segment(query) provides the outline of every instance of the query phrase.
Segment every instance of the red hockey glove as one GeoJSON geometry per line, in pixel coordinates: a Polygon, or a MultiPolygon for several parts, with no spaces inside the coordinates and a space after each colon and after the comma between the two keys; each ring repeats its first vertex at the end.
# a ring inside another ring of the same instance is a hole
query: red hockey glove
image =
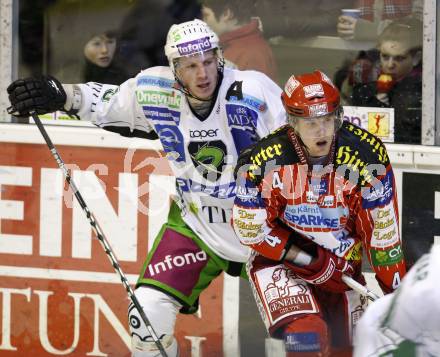
{"type": "Polygon", "coordinates": [[[350,276],[354,275],[354,268],[349,262],[333,254],[329,251],[317,245],[317,256],[310,265],[300,267],[286,260],[285,259],[284,264],[295,273],[298,277],[311,284],[315,285],[324,290],[337,293],[341,293],[350,289],[342,280],[342,275],[344,274],[350,276]]]}

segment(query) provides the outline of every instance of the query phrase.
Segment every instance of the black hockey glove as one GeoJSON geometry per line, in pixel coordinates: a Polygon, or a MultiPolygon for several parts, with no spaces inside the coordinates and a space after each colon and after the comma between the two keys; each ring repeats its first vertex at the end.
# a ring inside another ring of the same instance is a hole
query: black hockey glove
{"type": "Polygon", "coordinates": [[[8,86],[7,91],[8,92],[11,105],[8,109],[8,113],[17,116],[29,116],[30,112],[34,111],[38,114],[43,114],[53,112],[58,110],[62,110],[66,101],[66,94],[60,82],[55,78],[51,76],[41,76],[43,77],[20,79],[15,81],[8,86]]]}

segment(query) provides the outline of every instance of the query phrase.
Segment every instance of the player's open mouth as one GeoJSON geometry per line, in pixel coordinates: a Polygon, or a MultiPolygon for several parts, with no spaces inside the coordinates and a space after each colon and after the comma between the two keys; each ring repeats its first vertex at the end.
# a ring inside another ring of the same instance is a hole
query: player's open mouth
{"type": "Polygon", "coordinates": [[[208,88],[210,84],[209,83],[205,83],[203,84],[199,84],[198,87],[202,89],[207,89],[208,88]]]}
{"type": "Polygon", "coordinates": [[[327,144],[327,140],[322,140],[317,142],[316,141],[316,145],[320,147],[325,146],[327,144]]]}

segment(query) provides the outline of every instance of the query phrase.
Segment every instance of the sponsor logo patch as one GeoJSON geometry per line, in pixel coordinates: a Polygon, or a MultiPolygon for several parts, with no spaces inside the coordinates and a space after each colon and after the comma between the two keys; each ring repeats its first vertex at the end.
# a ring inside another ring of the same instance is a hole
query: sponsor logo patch
{"type": "Polygon", "coordinates": [[[336,155],[336,163],[338,166],[347,165],[345,166],[350,169],[349,181],[350,179],[352,183],[357,184],[360,178],[362,187],[366,182],[370,183],[373,179],[372,175],[368,168],[367,163],[360,158],[359,151],[354,149],[347,145],[343,145],[338,148],[336,155]]]}
{"type": "Polygon", "coordinates": [[[258,193],[258,189],[255,187],[248,187],[241,185],[239,186],[237,186],[237,190],[236,194],[241,200],[250,199],[257,197],[258,193]]]}
{"type": "Polygon", "coordinates": [[[119,87],[115,89],[110,89],[106,90],[102,96],[101,101],[104,102],[109,102],[112,96],[116,94],[119,90],[119,87]]]}
{"type": "Polygon", "coordinates": [[[250,159],[253,164],[259,166],[261,166],[263,163],[281,156],[283,152],[281,144],[273,144],[260,149],[256,154],[251,156],[250,159]]]}
{"type": "Polygon", "coordinates": [[[335,201],[335,197],[331,195],[326,195],[328,196],[324,196],[322,203],[323,206],[329,207],[333,206],[335,201]]]}
{"type": "Polygon", "coordinates": [[[292,75],[288,80],[285,85],[284,90],[289,97],[291,97],[292,93],[298,88],[300,84],[298,80],[297,81],[294,75],[292,75]]]}
{"type": "Polygon", "coordinates": [[[371,244],[372,247],[381,248],[385,248],[390,247],[394,245],[399,242],[399,237],[397,223],[392,203],[390,203],[382,208],[376,208],[371,211],[371,214],[375,224],[375,227],[372,233],[371,244]]]}
{"type": "Polygon", "coordinates": [[[321,348],[319,340],[319,334],[314,332],[299,332],[297,333],[287,333],[284,338],[286,350],[288,352],[316,352],[321,351],[321,348]]]}
{"type": "Polygon", "coordinates": [[[206,179],[210,181],[217,181],[220,177],[224,169],[227,165],[225,162],[227,151],[226,145],[220,140],[214,140],[210,141],[190,142],[188,145],[188,150],[196,170],[206,179]]]}
{"type": "Polygon", "coordinates": [[[372,259],[373,266],[389,266],[398,263],[402,260],[403,256],[401,246],[400,244],[391,248],[382,250],[372,249],[371,255],[372,259]]]}
{"type": "Polygon", "coordinates": [[[207,255],[204,251],[200,251],[196,253],[189,252],[191,253],[186,253],[182,255],[178,255],[172,256],[167,254],[163,260],[163,261],[156,262],[148,266],[148,270],[151,277],[162,272],[170,271],[177,268],[187,265],[190,265],[194,263],[206,261],[207,259],[207,255]]]}
{"type": "Polygon", "coordinates": [[[180,162],[185,161],[184,139],[182,134],[176,126],[156,124],[155,126],[156,130],[165,152],[172,154],[169,156],[175,158],[175,161],[180,162]]]}
{"type": "Polygon", "coordinates": [[[358,261],[362,260],[362,243],[360,242],[358,242],[348,251],[344,258],[349,261],[358,261]]]}
{"type": "Polygon", "coordinates": [[[365,209],[369,209],[389,204],[393,196],[393,178],[391,170],[382,178],[380,187],[374,188],[376,187],[367,188],[362,191],[362,207],[365,209]]]}
{"type": "Polygon", "coordinates": [[[242,244],[250,245],[260,243],[264,238],[263,229],[263,225],[266,219],[267,215],[265,209],[245,209],[237,207],[233,209],[233,222],[235,231],[238,232],[238,235],[242,244]]]}
{"type": "Polygon", "coordinates": [[[386,149],[382,143],[373,135],[367,131],[361,128],[351,124],[347,125],[347,129],[360,138],[360,142],[365,141],[370,145],[372,152],[376,154],[380,163],[387,164],[388,162],[388,157],[386,149]]]}
{"type": "Polygon", "coordinates": [[[165,78],[150,76],[142,76],[137,79],[137,86],[155,86],[163,88],[173,88],[175,82],[176,81],[165,78]]]}
{"type": "MultiPolygon", "coordinates": [[[[242,94],[242,97],[233,96],[233,95],[229,97],[228,102],[233,103],[241,104],[245,105],[251,109],[254,109],[260,112],[264,112],[268,109],[266,103],[259,99],[250,95],[244,94],[242,94]]],[[[228,105],[225,106],[228,107],[228,105]]]]}
{"type": "Polygon", "coordinates": [[[319,82],[318,84],[314,84],[305,86],[303,88],[305,97],[307,98],[314,97],[323,97],[324,95],[324,90],[321,84],[319,82]]]}
{"type": "Polygon", "coordinates": [[[293,215],[286,212],[284,217],[289,221],[293,223],[301,226],[314,227],[335,228],[339,228],[339,218],[325,218],[320,215],[293,215]]]}
{"type": "Polygon", "coordinates": [[[291,315],[317,312],[318,310],[309,289],[302,280],[294,278],[291,272],[282,265],[279,265],[256,271],[256,282],[260,291],[262,292],[265,308],[271,325],[286,317],[291,315]]]}
{"type": "Polygon", "coordinates": [[[328,113],[328,108],[327,103],[321,103],[317,104],[309,105],[309,116],[313,117],[325,115],[328,113]]]}
{"type": "Polygon", "coordinates": [[[322,72],[321,71],[321,76],[322,80],[329,84],[330,85],[334,88],[335,88],[335,87],[333,83],[327,75],[322,72]]]}
{"type": "Polygon", "coordinates": [[[200,183],[191,179],[185,179],[176,177],[176,182],[179,189],[184,192],[201,192],[206,194],[212,197],[223,199],[231,198],[235,196],[235,191],[236,189],[235,182],[231,182],[223,185],[214,185],[212,186],[200,183]]]}
{"type": "Polygon", "coordinates": [[[198,39],[180,44],[177,45],[178,51],[180,55],[185,56],[186,56],[206,51],[212,49],[212,45],[210,40],[209,37],[203,37],[205,38],[198,39]]]}
{"type": "Polygon", "coordinates": [[[136,93],[137,102],[142,105],[158,105],[165,106],[176,109],[180,108],[182,96],[173,91],[159,91],[141,90],[137,90],[136,93]]]}
{"type": "Polygon", "coordinates": [[[314,205],[309,206],[307,205],[294,206],[288,205],[285,210],[284,215],[285,220],[295,225],[299,226],[303,228],[326,228],[335,229],[339,228],[340,217],[341,211],[337,208],[320,208],[314,205]]]}
{"type": "Polygon", "coordinates": [[[150,119],[154,121],[158,121],[173,122],[177,124],[177,126],[180,122],[180,117],[181,113],[179,111],[175,111],[168,108],[157,107],[143,106],[143,111],[145,116],[150,119]]]}
{"type": "Polygon", "coordinates": [[[171,229],[166,229],[161,235],[159,239],[154,253],[145,269],[141,275],[140,280],[154,280],[179,292],[183,295],[189,297],[200,278],[200,272],[205,267],[209,260],[208,256],[194,241],[171,229]]]}
{"type": "Polygon", "coordinates": [[[228,125],[233,128],[238,128],[238,129],[255,131],[257,125],[258,115],[255,111],[244,106],[230,104],[226,104],[226,112],[228,119],[228,125]]]}
{"type": "Polygon", "coordinates": [[[198,138],[203,139],[207,137],[212,138],[217,137],[217,134],[219,129],[211,129],[207,130],[190,130],[190,138],[198,138]]]}

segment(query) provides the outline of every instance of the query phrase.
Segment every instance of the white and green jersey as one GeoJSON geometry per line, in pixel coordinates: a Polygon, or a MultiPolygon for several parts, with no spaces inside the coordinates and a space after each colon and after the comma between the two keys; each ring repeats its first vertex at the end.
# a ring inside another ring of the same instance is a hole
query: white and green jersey
{"type": "Polygon", "coordinates": [[[82,100],[78,115],[84,120],[92,120],[97,126],[129,136],[148,137],[156,133],[160,140],[176,179],[178,199],[184,221],[211,249],[224,259],[242,262],[246,261],[249,249],[241,245],[230,225],[230,219],[235,193],[235,182],[233,172],[240,151],[285,123],[286,116],[280,99],[281,89],[264,74],[254,71],[241,71],[225,68],[223,78],[216,100],[208,117],[203,120],[198,118],[191,109],[184,94],[177,89],[177,84],[169,67],[153,67],[141,72],[118,87],[96,83],[81,84],[82,100]]]}
{"type": "Polygon", "coordinates": [[[429,253],[421,257],[404,278],[398,289],[392,294],[384,296],[370,305],[356,326],[354,345],[354,357],[387,357],[410,356],[419,357],[438,356],[440,352],[440,285],[438,280],[440,269],[440,245],[434,245],[429,253]]]}

